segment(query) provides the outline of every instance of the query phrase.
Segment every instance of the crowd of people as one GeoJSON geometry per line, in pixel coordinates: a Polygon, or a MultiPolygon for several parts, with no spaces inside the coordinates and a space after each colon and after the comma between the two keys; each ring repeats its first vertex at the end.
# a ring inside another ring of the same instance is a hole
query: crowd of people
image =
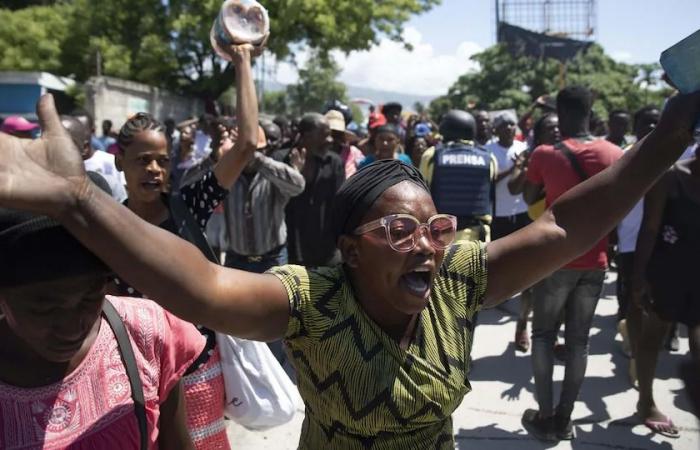
{"type": "Polygon", "coordinates": [[[366,123],[357,123],[348,106],[331,99],[324,110],[294,117],[260,115],[250,65],[256,52],[246,44],[228,48],[236,73],[236,117],[206,115],[177,124],[142,112],[126,119],[117,133],[106,119],[99,137],[86,110],[59,116],[49,95],[38,104],[39,125],[20,118],[5,119],[0,135],[0,338],[5,344],[0,352],[0,448],[129,448],[227,449],[224,383],[215,332],[267,342],[278,361],[291,367],[306,410],[299,448],[454,448],[451,414],[469,391],[470,354],[479,311],[519,296],[521,303],[513,344],[519,352],[531,351],[537,408],[524,411],[521,422],[530,434],[544,441],[572,440],[575,434],[571,416],[586,373],[590,327],[612,261],[617,274],[618,327],[629,362],[629,380],[640,392],[634,412],[651,431],[673,438],[680,434],[669,415],[656,406],[652,388],[659,350],[674,339],[677,323],[687,327],[690,345],[688,380],[700,380],[700,291],[694,281],[694,260],[700,249],[700,150],[692,142],[692,125],[700,114],[700,94],[674,96],[665,105],[650,105],[634,112],[612,110],[606,124],[591,124],[593,94],[584,86],[570,86],[536,100],[519,119],[514,111],[452,110],[439,117],[406,113],[398,102],[370,108],[366,123]],[[560,399],[554,399],[552,383],[555,358],[566,364],[560,399]],[[213,255],[203,255],[195,241],[205,236],[213,255]]]}

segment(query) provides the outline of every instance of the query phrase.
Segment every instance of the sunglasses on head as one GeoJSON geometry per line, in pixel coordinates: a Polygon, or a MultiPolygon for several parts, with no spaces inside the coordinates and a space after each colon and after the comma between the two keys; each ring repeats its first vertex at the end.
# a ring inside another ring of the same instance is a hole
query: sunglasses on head
{"type": "Polygon", "coordinates": [[[457,221],[455,216],[444,214],[433,215],[426,223],[421,223],[413,216],[406,214],[391,214],[358,227],[353,234],[361,235],[384,227],[387,240],[392,249],[398,252],[408,252],[414,249],[424,230],[432,246],[437,250],[444,250],[454,242],[456,233],[457,221]]]}

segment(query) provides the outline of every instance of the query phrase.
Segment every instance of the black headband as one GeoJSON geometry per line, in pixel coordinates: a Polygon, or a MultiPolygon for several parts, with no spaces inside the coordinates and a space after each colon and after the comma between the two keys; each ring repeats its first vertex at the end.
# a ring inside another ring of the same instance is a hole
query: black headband
{"type": "Polygon", "coordinates": [[[336,235],[336,239],[344,234],[351,234],[361,223],[362,219],[378,198],[389,188],[403,181],[410,181],[423,188],[429,193],[430,189],[417,169],[398,160],[380,160],[364,167],[346,181],[336,194],[333,204],[333,215],[336,235]]]}

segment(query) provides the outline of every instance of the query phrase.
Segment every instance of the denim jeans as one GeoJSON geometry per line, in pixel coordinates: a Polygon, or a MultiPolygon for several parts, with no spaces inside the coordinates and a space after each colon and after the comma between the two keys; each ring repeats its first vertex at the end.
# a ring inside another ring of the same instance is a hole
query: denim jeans
{"type": "Polygon", "coordinates": [[[589,338],[589,333],[597,303],[601,293],[606,272],[599,270],[573,270],[563,269],[557,271],[534,287],[534,300],[532,334],[532,358],[536,396],[541,414],[546,417],[553,414],[553,397],[552,378],[554,359],[553,346],[557,336],[559,319],[563,310],[565,314],[565,343],[567,354],[564,379],[560,400],[556,412],[563,417],[570,417],[580,390],[586,372],[589,338]]]}
{"type": "MultiPolygon", "coordinates": [[[[234,259],[232,253],[227,253],[225,266],[228,267],[255,273],[263,273],[274,267],[287,264],[288,258],[288,251],[285,245],[277,255],[267,255],[258,261],[247,261],[240,259],[234,259]]],[[[268,346],[280,364],[284,365],[286,357],[283,347],[282,339],[273,342],[269,342],[268,346]]]]}

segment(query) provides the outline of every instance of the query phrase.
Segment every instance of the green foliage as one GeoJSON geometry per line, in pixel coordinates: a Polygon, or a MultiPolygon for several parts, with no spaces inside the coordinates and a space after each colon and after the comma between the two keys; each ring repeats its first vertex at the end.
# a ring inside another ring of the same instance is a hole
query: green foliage
{"type": "Polygon", "coordinates": [[[0,70],[31,71],[44,71],[63,72],[63,62],[61,58],[62,45],[69,31],[68,26],[67,11],[71,8],[60,4],[53,6],[39,6],[13,11],[6,9],[0,9],[0,54],[0,70]]]}
{"type": "MultiPolygon", "coordinates": [[[[304,67],[299,69],[299,79],[297,83],[289,86],[283,91],[265,92],[261,109],[266,113],[274,115],[301,115],[308,112],[321,112],[329,101],[336,100],[346,103],[348,102],[346,85],[336,79],[341,71],[338,65],[331,56],[318,52],[311,55],[304,67]]],[[[351,108],[354,120],[359,123],[363,120],[362,109],[352,103],[351,108]]]]}
{"type": "Polygon", "coordinates": [[[14,10],[29,7],[27,6],[50,5],[58,2],[55,0],[0,0],[0,8],[14,10]]]}
{"type": "Polygon", "coordinates": [[[299,69],[299,79],[298,83],[287,87],[287,95],[291,112],[298,115],[308,112],[321,111],[326,103],[333,100],[347,101],[346,86],[341,82],[336,81],[341,69],[330,56],[314,52],[303,69],[299,69]]]}
{"type": "Polygon", "coordinates": [[[165,7],[160,0],[73,0],[65,3],[70,6],[69,17],[70,32],[63,46],[63,72],[75,74],[77,79],[83,81],[97,73],[98,62],[101,62],[101,71],[103,75],[119,77],[161,86],[168,85],[173,80],[175,66],[172,50],[168,45],[169,37],[167,16],[165,7]]]}
{"type": "Polygon", "coordinates": [[[261,106],[261,110],[271,115],[285,115],[289,113],[289,108],[287,94],[285,91],[272,91],[264,93],[263,100],[261,106]]]}
{"type": "Polygon", "coordinates": [[[353,120],[356,124],[360,124],[364,122],[364,115],[362,110],[359,105],[355,103],[351,103],[350,106],[352,114],[353,120]]]}
{"type": "Polygon", "coordinates": [[[426,112],[426,108],[424,104],[422,102],[418,101],[413,104],[413,109],[416,114],[421,115],[426,112]]]}
{"type": "Polygon", "coordinates": [[[85,90],[84,86],[80,85],[76,83],[76,84],[67,87],[65,93],[72,101],[76,108],[85,108],[86,106],[87,94],[85,90]]]}
{"type": "Polygon", "coordinates": [[[536,98],[544,94],[553,94],[565,84],[579,84],[591,88],[597,97],[593,109],[600,117],[607,117],[607,113],[615,108],[633,111],[649,103],[660,105],[668,90],[646,88],[658,85],[657,66],[636,66],[617,62],[605,54],[601,46],[593,44],[586,53],[582,53],[564,66],[554,59],[539,60],[523,56],[515,57],[503,45],[496,45],[472,57],[479,65],[480,70],[462,75],[445,95],[431,102],[430,111],[435,118],[452,108],[465,109],[481,108],[492,110],[508,108],[514,108],[522,114],[536,98]],[[643,87],[639,82],[640,73],[649,83],[643,87]]]}
{"type": "MultiPolygon", "coordinates": [[[[60,75],[74,75],[80,82],[96,74],[99,61],[103,74],[130,79],[211,99],[215,98],[232,85],[235,75],[231,66],[213,53],[209,40],[209,31],[223,0],[67,0],[61,1],[38,0],[25,2],[5,1],[1,4],[0,20],[0,70],[48,70],[60,75]]],[[[348,51],[370,48],[383,34],[400,41],[404,23],[414,14],[424,12],[439,4],[441,0],[263,0],[270,14],[271,32],[268,48],[280,59],[293,57],[293,51],[299,44],[306,45],[324,54],[333,49],[348,51]]]]}

